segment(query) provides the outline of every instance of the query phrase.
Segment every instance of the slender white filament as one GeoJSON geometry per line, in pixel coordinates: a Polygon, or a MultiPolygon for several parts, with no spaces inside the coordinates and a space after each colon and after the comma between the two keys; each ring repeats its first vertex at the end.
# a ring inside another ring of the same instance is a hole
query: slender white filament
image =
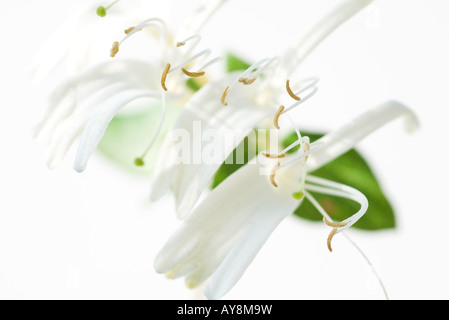
{"type": "MultiPolygon", "coordinates": [[[[348,236],[346,232],[341,232],[350,243],[360,254],[369,266],[371,270],[376,278],[381,288],[386,299],[386,300],[390,300],[385,286],[383,282],[377,272],[374,266],[370,260],[360,247],[348,236]]],[[[319,203],[310,193],[305,190],[304,193],[306,197],[312,204],[320,213],[320,214],[331,222],[333,222],[331,218],[324,209],[319,203]]]]}
{"type": "Polygon", "coordinates": [[[180,64],[176,66],[171,68],[169,72],[170,73],[179,69],[187,65],[191,62],[203,56],[206,57],[210,55],[211,54],[211,50],[210,49],[206,49],[202,51],[194,55],[194,56],[180,64]]]}
{"type": "Polygon", "coordinates": [[[338,228],[337,233],[349,228],[359,220],[366,212],[368,208],[368,201],[365,195],[356,189],[339,183],[316,177],[309,175],[307,177],[305,188],[310,191],[346,198],[358,202],[361,206],[360,210],[342,222],[347,223],[345,226],[338,228]]]}
{"type": "Polygon", "coordinates": [[[161,99],[161,115],[157,130],[152,140],[147,148],[144,152],[142,158],[148,153],[154,144],[161,131],[163,124],[165,120],[166,112],[166,93],[164,92],[162,92],[161,99]]]}

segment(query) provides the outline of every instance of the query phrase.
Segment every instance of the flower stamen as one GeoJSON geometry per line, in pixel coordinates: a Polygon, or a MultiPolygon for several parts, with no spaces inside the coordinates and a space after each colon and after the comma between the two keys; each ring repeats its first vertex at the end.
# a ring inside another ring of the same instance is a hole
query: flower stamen
{"type": "Polygon", "coordinates": [[[279,122],[279,118],[283,111],[284,111],[285,108],[282,104],[277,111],[274,116],[273,122],[274,126],[276,129],[280,129],[279,123],[277,122],[279,122]]]}
{"type": "Polygon", "coordinates": [[[245,85],[250,85],[256,81],[257,79],[257,77],[251,78],[246,78],[242,77],[237,80],[241,83],[243,83],[245,85]]]}
{"type": "Polygon", "coordinates": [[[199,77],[204,76],[205,72],[204,71],[198,72],[191,72],[187,70],[184,68],[181,69],[184,74],[190,77],[199,77]]]}
{"type": "MultiPolygon", "coordinates": [[[[275,57],[273,58],[266,58],[257,62],[248,68],[242,73],[241,73],[239,78],[235,79],[227,88],[225,91],[224,98],[229,90],[234,87],[237,83],[241,83],[245,85],[249,85],[255,82],[260,74],[264,73],[274,63],[280,58],[275,57]]],[[[222,95],[222,104],[226,106],[228,104],[224,100],[222,95]]]]}
{"type": "MultiPolygon", "coordinates": [[[[309,141],[304,141],[304,153],[306,153],[310,151],[310,145],[309,141]]],[[[305,161],[307,161],[309,156],[307,156],[309,155],[305,156],[305,161]]]]}
{"type": "Polygon", "coordinates": [[[180,69],[191,63],[193,61],[198,59],[203,56],[206,57],[210,55],[211,54],[211,50],[210,49],[206,49],[196,54],[189,59],[182,63],[172,68],[173,69],[169,71],[171,72],[175,71],[178,69],[180,69]]]}
{"type": "Polygon", "coordinates": [[[280,165],[280,162],[278,162],[276,166],[272,169],[270,176],[270,181],[273,186],[277,188],[278,186],[278,185],[275,180],[276,172],[280,165]]]}
{"type": "Polygon", "coordinates": [[[168,91],[168,90],[165,84],[167,76],[169,72],[171,67],[170,63],[167,63],[167,64],[162,74],[161,81],[161,85],[164,90],[164,91],[168,91]]]}
{"type": "Polygon", "coordinates": [[[326,217],[323,217],[323,220],[325,224],[331,227],[338,228],[339,228],[343,227],[347,225],[347,222],[333,222],[329,221],[326,217]]]}
{"type": "Polygon", "coordinates": [[[112,58],[115,57],[119,50],[119,42],[115,41],[117,42],[114,42],[112,47],[111,50],[110,55],[112,58]]]}
{"type": "Polygon", "coordinates": [[[274,154],[270,153],[262,152],[262,155],[268,158],[273,159],[279,159],[287,157],[285,153],[281,154],[274,154]]]}
{"type": "Polygon", "coordinates": [[[162,93],[161,100],[161,115],[158,127],[156,131],[152,140],[143,153],[140,157],[135,158],[134,163],[137,167],[143,167],[145,164],[144,159],[147,155],[156,141],[161,131],[163,124],[165,120],[166,112],[166,98],[165,93],[162,93]]]}
{"type": "Polygon", "coordinates": [[[324,223],[329,226],[333,228],[328,237],[327,241],[327,245],[330,252],[333,252],[331,243],[334,236],[337,233],[338,229],[343,227],[347,225],[349,223],[347,222],[333,222],[329,221],[324,215],[323,219],[324,223]]]}
{"type": "Polygon", "coordinates": [[[114,42],[113,47],[111,51],[111,57],[115,57],[118,51],[118,47],[125,41],[134,34],[140,31],[144,28],[153,27],[159,32],[164,43],[163,48],[165,48],[165,44],[167,41],[167,29],[166,25],[164,21],[158,18],[151,18],[144,21],[137,25],[124,30],[125,35],[120,42],[114,42]]]}
{"type": "Polygon", "coordinates": [[[299,101],[301,100],[301,98],[293,93],[293,92],[290,87],[290,80],[287,80],[286,83],[286,89],[288,93],[294,100],[299,101]]]}
{"type": "Polygon", "coordinates": [[[125,30],[124,31],[125,34],[129,34],[131,32],[135,29],[135,27],[131,27],[125,30]]]}
{"type": "Polygon", "coordinates": [[[283,111],[286,113],[295,108],[309,99],[318,91],[318,87],[316,85],[319,80],[320,79],[314,78],[310,78],[302,81],[300,82],[306,84],[302,86],[298,92],[294,93],[291,89],[289,85],[289,81],[287,85],[286,84],[288,94],[297,101],[283,111]],[[295,97],[299,98],[299,97],[299,95],[303,96],[299,100],[293,97],[295,97]],[[290,88],[290,93],[289,91],[290,88]]]}
{"type": "Polygon", "coordinates": [[[178,47],[178,48],[186,45],[187,42],[192,40],[193,39],[197,39],[197,44],[200,41],[201,37],[200,35],[195,34],[191,36],[182,41],[180,41],[176,43],[176,47],[178,47]]]}
{"type": "Polygon", "coordinates": [[[333,238],[336,233],[338,229],[339,228],[333,228],[328,237],[327,241],[327,245],[330,252],[332,252],[333,251],[331,243],[333,238]]]}
{"type": "Polygon", "coordinates": [[[222,105],[226,106],[229,104],[225,101],[229,88],[230,88],[228,85],[222,95],[221,100],[222,105]]]}

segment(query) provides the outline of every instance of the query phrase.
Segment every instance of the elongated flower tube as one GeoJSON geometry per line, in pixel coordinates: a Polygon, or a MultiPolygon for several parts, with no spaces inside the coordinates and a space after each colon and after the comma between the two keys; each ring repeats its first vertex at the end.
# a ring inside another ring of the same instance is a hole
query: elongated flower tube
{"type": "MultiPolygon", "coordinates": [[[[291,110],[299,107],[309,100],[317,91],[318,78],[314,77],[292,82],[288,77],[321,41],[341,24],[349,19],[356,13],[372,2],[372,0],[345,0],[314,28],[295,46],[280,57],[272,57],[261,59],[242,73],[234,73],[207,85],[190,99],[173,128],[173,132],[184,130],[191,136],[195,136],[193,123],[198,123],[205,133],[209,129],[215,129],[222,134],[223,146],[217,153],[216,157],[221,160],[211,164],[196,163],[192,166],[188,163],[179,162],[175,156],[177,146],[173,135],[168,135],[159,158],[151,196],[151,200],[157,200],[171,189],[175,196],[178,216],[182,218],[188,215],[201,195],[208,187],[212,178],[220,166],[234,149],[252,129],[260,126],[263,120],[273,117],[273,126],[279,130],[291,110]]],[[[195,154],[203,154],[206,149],[191,150],[195,154]]]]}
{"type": "Polygon", "coordinates": [[[406,118],[409,129],[417,126],[416,117],[408,108],[398,102],[391,101],[383,104],[362,115],[338,130],[309,145],[306,137],[302,137],[301,146],[297,153],[278,159],[269,159],[264,155],[260,155],[258,161],[254,160],[235,172],[204,198],[183,223],[180,228],[168,241],[156,258],[155,265],[157,272],[166,274],[168,278],[176,278],[185,277],[187,286],[193,288],[207,281],[204,293],[208,299],[218,299],[224,296],[239,280],[260,249],[281,221],[295,210],[311,191],[350,199],[360,204],[360,209],[344,221],[334,222],[320,209],[325,216],[325,221],[332,229],[328,241],[329,250],[332,250],[331,243],[332,237],[356,223],[367,210],[368,202],[365,196],[351,187],[308,175],[309,166],[304,164],[310,162],[313,169],[334,159],[340,155],[344,148],[332,148],[335,142],[343,141],[346,148],[351,148],[367,135],[396,118],[406,118]],[[269,174],[260,174],[268,169],[269,174]]]}
{"type": "Polygon", "coordinates": [[[76,171],[81,172],[85,170],[88,160],[94,151],[113,117],[126,106],[138,100],[149,99],[160,101],[161,110],[160,123],[153,139],[136,163],[143,163],[143,159],[153,144],[159,133],[165,118],[165,101],[183,101],[191,93],[186,84],[188,77],[201,77],[209,66],[218,60],[217,58],[209,59],[211,49],[195,50],[200,38],[198,32],[210,17],[227,0],[213,0],[208,2],[186,26],[181,29],[180,35],[174,36],[164,21],[159,18],[150,18],[125,30],[123,38],[112,45],[110,56],[114,58],[91,66],[69,77],[56,88],[50,96],[47,110],[35,131],[37,136],[46,131],[49,137],[47,151],[47,163],[50,168],[56,167],[64,157],[69,148],[79,139],[78,149],[74,165],[76,171]],[[120,49],[127,50],[125,41],[144,30],[155,31],[160,43],[160,57],[155,61],[146,62],[129,59],[120,59],[120,49]],[[171,42],[172,37],[179,37],[181,45],[177,45],[171,42]],[[186,30],[194,33],[189,37],[184,36],[186,30]],[[190,69],[193,65],[200,70],[186,69],[187,64],[190,69]]]}

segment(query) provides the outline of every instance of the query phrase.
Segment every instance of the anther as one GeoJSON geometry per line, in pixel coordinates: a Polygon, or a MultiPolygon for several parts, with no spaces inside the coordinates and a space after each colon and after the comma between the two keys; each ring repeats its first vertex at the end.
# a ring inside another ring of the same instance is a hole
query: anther
{"type": "Polygon", "coordinates": [[[286,85],[286,89],[288,93],[294,100],[299,101],[301,100],[301,98],[294,94],[290,87],[290,80],[287,80],[286,85]]]}
{"type": "Polygon", "coordinates": [[[328,237],[327,241],[327,245],[330,252],[332,252],[332,248],[331,243],[334,236],[338,230],[338,228],[340,228],[345,226],[349,223],[347,222],[331,222],[325,217],[324,216],[323,220],[325,224],[333,228],[328,237]]]}
{"type": "Polygon", "coordinates": [[[245,85],[250,85],[256,81],[257,77],[253,78],[245,78],[243,77],[238,79],[239,82],[244,84],[245,85]]]}
{"type": "Polygon", "coordinates": [[[280,129],[280,127],[278,121],[279,123],[279,118],[283,111],[284,111],[285,107],[282,105],[281,105],[274,116],[274,118],[273,122],[274,126],[276,129],[280,129]]]}
{"type": "Polygon", "coordinates": [[[184,68],[181,69],[184,74],[190,77],[199,77],[204,76],[205,72],[204,71],[198,72],[190,72],[184,68]]]}
{"type": "Polygon", "coordinates": [[[285,153],[281,154],[274,154],[263,152],[262,151],[262,155],[268,158],[272,159],[276,159],[285,158],[286,156],[286,154],[285,153]]]}
{"type": "Polygon", "coordinates": [[[276,182],[275,181],[276,172],[280,165],[280,162],[278,162],[276,166],[272,169],[270,176],[270,181],[273,186],[277,188],[278,186],[276,182]]]}
{"type": "Polygon", "coordinates": [[[349,223],[345,222],[331,222],[325,217],[324,216],[323,220],[325,224],[331,227],[338,228],[346,226],[349,223]]]}
{"type": "Polygon", "coordinates": [[[132,32],[135,28],[136,27],[131,27],[125,30],[124,31],[125,34],[128,34],[132,32]]]}
{"type": "Polygon", "coordinates": [[[225,106],[229,105],[228,104],[225,100],[229,89],[231,87],[227,86],[221,98],[221,103],[225,106]]]}
{"type": "Polygon", "coordinates": [[[185,45],[187,43],[183,42],[177,42],[176,47],[181,47],[185,45]]]}
{"type": "Polygon", "coordinates": [[[170,63],[167,63],[167,64],[162,74],[161,81],[161,85],[164,90],[164,91],[168,91],[168,89],[167,89],[165,84],[168,73],[171,67],[170,63]]]}
{"type": "Polygon", "coordinates": [[[331,244],[332,240],[338,229],[337,228],[333,228],[331,232],[328,237],[327,241],[327,245],[330,252],[334,251],[332,249],[332,248],[331,244]]]}
{"type": "Polygon", "coordinates": [[[111,57],[115,57],[119,50],[119,42],[115,41],[117,42],[114,42],[112,47],[111,50],[110,55],[111,57]]]}

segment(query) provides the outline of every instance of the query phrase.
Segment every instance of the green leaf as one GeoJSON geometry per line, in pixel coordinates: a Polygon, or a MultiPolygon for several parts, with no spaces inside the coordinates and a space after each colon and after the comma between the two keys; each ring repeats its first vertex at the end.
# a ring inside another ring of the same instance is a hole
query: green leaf
{"type": "Polygon", "coordinates": [[[247,69],[251,66],[248,62],[245,61],[233,54],[229,53],[226,56],[226,60],[227,72],[230,73],[234,71],[243,71],[247,69]]]}
{"type": "MultiPolygon", "coordinates": [[[[375,230],[386,229],[395,227],[395,217],[393,209],[383,192],[373,172],[366,161],[356,150],[352,149],[338,158],[315,171],[310,174],[353,187],[363,193],[367,198],[369,202],[369,207],[365,215],[352,227],[367,230],[375,230]]],[[[342,221],[360,209],[360,205],[350,200],[342,198],[315,193],[312,194],[333,219],[337,221],[342,221]]],[[[309,220],[316,221],[322,221],[322,217],[314,206],[306,198],[301,205],[294,212],[296,216],[309,220]]],[[[303,136],[309,136],[312,142],[318,139],[323,135],[303,132],[303,136]]],[[[294,133],[282,141],[285,147],[289,145],[295,137],[294,133]]]]}
{"type": "Polygon", "coordinates": [[[159,124],[160,116],[160,106],[156,104],[150,106],[146,106],[138,111],[131,113],[120,114],[116,115],[110,123],[103,137],[98,146],[98,150],[124,168],[132,170],[141,173],[151,173],[154,168],[156,159],[163,140],[172,124],[180,111],[180,108],[174,105],[166,105],[166,117],[161,131],[156,141],[142,163],[139,158],[152,140],[159,124]]]}

